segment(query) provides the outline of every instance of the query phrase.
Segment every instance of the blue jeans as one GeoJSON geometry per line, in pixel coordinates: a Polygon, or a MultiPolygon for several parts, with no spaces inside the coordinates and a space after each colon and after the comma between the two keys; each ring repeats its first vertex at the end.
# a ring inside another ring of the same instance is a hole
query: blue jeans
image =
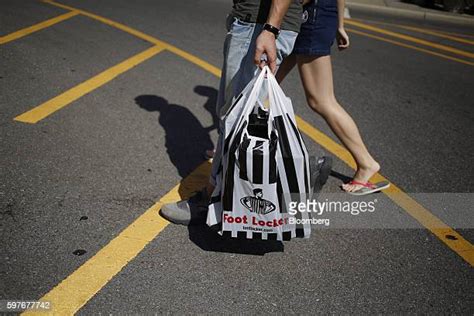
{"type": "MultiPolygon", "coordinates": [[[[236,18],[229,17],[227,22],[227,33],[224,44],[224,60],[217,101],[216,112],[221,118],[232,103],[235,96],[239,95],[240,93],[258,72],[258,67],[254,64],[255,46],[256,39],[263,29],[263,25],[249,22],[244,22],[236,18]]],[[[282,60],[291,53],[298,33],[291,31],[282,30],[276,41],[277,53],[277,67],[281,64],[282,60]]],[[[221,161],[222,127],[222,120],[219,129],[219,138],[217,143],[216,152],[213,160],[210,183],[214,185],[221,161]]]]}

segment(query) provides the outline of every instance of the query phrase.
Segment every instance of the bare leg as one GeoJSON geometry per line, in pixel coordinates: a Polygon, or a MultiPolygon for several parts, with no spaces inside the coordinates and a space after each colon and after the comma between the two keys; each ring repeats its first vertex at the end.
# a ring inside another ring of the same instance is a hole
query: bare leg
{"type": "MultiPolygon", "coordinates": [[[[354,180],[362,182],[367,182],[380,169],[379,165],[369,153],[363,142],[357,127],[350,115],[345,111],[337,101],[334,94],[333,85],[332,68],[330,56],[313,57],[309,56],[296,56],[300,75],[303,85],[309,106],[323,117],[337,136],[350,152],[354,158],[357,164],[357,170],[354,176],[354,180]]],[[[350,192],[357,190],[362,186],[354,185],[344,184],[343,189],[350,192]]]]}

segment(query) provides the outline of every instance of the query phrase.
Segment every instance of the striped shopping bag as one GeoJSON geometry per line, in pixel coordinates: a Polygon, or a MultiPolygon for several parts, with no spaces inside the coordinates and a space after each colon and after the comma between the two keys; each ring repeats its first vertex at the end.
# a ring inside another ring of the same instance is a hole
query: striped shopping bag
{"type": "Polygon", "coordinates": [[[298,213],[292,216],[288,211],[289,202],[305,201],[310,196],[309,173],[309,157],[295,121],[291,100],[285,96],[268,67],[264,67],[260,73],[251,81],[228,110],[224,118],[224,129],[221,164],[216,181],[216,187],[212,195],[207,221],[208,226],[217,227],[220,234],[228,234],[233,237],[242,237],[250,239],[288,240],[295,237],[310,237],[310,223],[300,223],[309,217],[307,213],[298,213]],[[262,105],[269,103],[268,108],[262,105]]]}

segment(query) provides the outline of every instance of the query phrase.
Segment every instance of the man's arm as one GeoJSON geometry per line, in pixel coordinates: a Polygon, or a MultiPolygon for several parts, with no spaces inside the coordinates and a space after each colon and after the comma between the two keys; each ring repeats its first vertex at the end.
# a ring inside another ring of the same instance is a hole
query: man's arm
{"type": "MultiPolygon", "coordinates": [[[[256,42],[256,50],[254,60],[255,64],[263,68],[264,62],[261,62],[262,55],[266,54],[267,58],[267,62],[272,72],[275,73],[276,71],[276,62],[277,58],[276,49],[276,39],[274,34],[268,31],[263,30],[261,34],[257,37],[256,42]]],[[[293,0],[272,0],[271,6],[267,20],[267,23],[279,29],[281,25],[283,18],[288,10],[290,5],[293,0]]]]}
{"type": "Polygon", "coordinates": [[[272,0],[272,2],[268,17],[267,19],[267,23],[278,28],[280,28],[282,22],[284,17],[288,10],[290,5],[293,0],[272,0]]]}

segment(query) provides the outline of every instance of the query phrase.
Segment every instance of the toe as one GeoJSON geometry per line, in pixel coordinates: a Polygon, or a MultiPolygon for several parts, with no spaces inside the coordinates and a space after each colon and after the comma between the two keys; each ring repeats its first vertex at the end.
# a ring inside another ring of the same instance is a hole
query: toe
{"type": "Polygon", "coordinates": [[[360,189],[361,188],[363,187],[359,185],[348,184],[345,188],[344,188],[346,192],[354,192],[360,189]]]}
{"type": "Polygon", "coordinates": [[[342,187],[344,191],[349,192],[350,192],[352,186],[349,184],[343,184],[342,187]]]}

